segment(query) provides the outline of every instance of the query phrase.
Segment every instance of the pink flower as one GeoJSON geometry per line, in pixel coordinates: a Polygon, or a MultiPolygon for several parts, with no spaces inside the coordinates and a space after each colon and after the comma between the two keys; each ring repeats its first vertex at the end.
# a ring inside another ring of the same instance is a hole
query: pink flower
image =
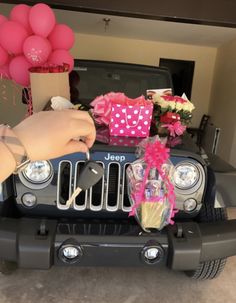
{"type": "Polygon", "coordinates": [[[175,96],[168,96],[164,95],[160,97],[162,98],[166,101],[172,101],[178,103],[185,103],[188,101],[182,98],[183,97],[175,96]]]}

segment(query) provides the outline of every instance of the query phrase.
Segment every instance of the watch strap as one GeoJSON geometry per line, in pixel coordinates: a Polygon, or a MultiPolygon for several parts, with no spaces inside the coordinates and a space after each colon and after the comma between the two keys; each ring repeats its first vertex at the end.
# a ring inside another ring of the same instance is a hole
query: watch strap
{"type": "Polygon", "coordinates": [[[14,173],[18,173],[20,169],[21,169],[27,164],[30,162],[25,149],[23,145],[17,137],[12,129],[7,125],[1,125],[0,128],[0,139],[5,145],[6,146],[13,156],[16,162],[16,168],[14,172],[14,173]]]}

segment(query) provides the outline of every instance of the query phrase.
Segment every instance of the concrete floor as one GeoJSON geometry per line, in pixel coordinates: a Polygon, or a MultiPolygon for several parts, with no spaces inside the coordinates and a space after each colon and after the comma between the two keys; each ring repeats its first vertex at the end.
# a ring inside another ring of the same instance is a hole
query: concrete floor
{"type": "Polygon", "coordinates": [[[236,294],[236,257],[233,257],[228,260],[225,270],[218,279],[210,281],[197,282],[186,277],[183,273],[177,272],[173,272],[163,267],[158,269],[148,268],[63,268],[53,268],[49,271],[19,270],[11,276],[0,276],[0,303],[90,303],[94,302],[99,303],[104,303],[108,302],[115,303],[158,303],[156,302],[167,303],[171,302],[182,303],[231,303],[235,302],[236,294]]]}
{"type": "Polygon", "coordinates": [[[236,257],[230,259],[223,274],[216,280],[201,282],[197,282],[188,278],[182,273],[174,273],[164,268],[158,270],[148,269],[99,268],[86,269],[72,268],[54,268],[49,271],[18,270],[13,276],[4,277],[0,276],[0,303],[72,303],[76,302],[81,303],[104,303],[108,302],[115,303],[155,303],[159,302],[164,303],[170,302],[193,303],[231,303],[235,302],[236,292],[236,257]]]}

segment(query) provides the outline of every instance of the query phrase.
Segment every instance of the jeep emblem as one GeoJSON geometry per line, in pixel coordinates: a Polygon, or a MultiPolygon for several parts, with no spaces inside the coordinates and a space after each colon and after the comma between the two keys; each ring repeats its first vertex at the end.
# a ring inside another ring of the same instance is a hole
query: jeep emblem
{"type": "Polygon", "coordinates": [[[125,161],[126,157],[125,159],[125,156],[113,155],[109,153],[108,153],[106,157],[103,158],[108,161],[108,160],[112,161],[116,161],[121,162],[125,161]]]}

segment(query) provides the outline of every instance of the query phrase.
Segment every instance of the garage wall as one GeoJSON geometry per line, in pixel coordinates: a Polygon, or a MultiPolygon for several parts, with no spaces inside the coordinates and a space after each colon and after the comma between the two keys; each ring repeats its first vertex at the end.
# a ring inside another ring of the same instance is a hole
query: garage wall
{"type": "Polygon", "coordinates": [[[192,101],[196,107],[192,123],[194,126],[198,126],[202,115],[208,112],[209,106],[210,98],[217,48],[178,44],[149,41],[129,39],[119,38],[114,37],[77,34],[76,37],[76,44],[72,51],[74,57],[83,59],[106,60],[141,64],[152,65],[159,65],[159,57],[184,60],[195,60],[195,70],[192,91],[192,101]]]}
{"type": "Polygon", "coordinates": [[[22,91],[21,87],[17,85],[12,83],[12,81],[0,79],[0,124],[5,123],[11,125],[9,126],[14,126],[22,120],[26,115],[27,110],[26,105],[22,104],[21,100],[22,98],[22,91]]]}
{"type": "Polygon", "coordinates": [[[232,145],[230,155],[229,161],[235,168],[236,166],[236,127],[234,124],[234,134],[232,138],[232,145]]]}
{"type": "Polygon", "coordinates": [[[225,44],[219,48],[216,61],[215,75],[213,83],[211,100],[209,112],[212,117],[213,123],[221,128],[221,133],[218,151],[219,155],[227,161],[229,161],[232,165],[236,166],[236,39],[226,44],[225,44]]]}

